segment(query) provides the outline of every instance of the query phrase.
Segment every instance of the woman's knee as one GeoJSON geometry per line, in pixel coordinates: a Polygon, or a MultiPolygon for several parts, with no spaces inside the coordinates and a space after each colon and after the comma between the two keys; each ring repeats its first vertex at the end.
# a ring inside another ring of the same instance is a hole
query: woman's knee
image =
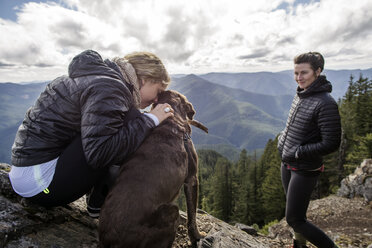
{"type": "Polygon", "coordinates": [[[296,231],[300,226],[306,222],[306,220],[302,218],[299,218],[295,216],[289,215],[287,215],[286,218],[286,220],[289,226],[293,228],[294,231],[296,231]]]}

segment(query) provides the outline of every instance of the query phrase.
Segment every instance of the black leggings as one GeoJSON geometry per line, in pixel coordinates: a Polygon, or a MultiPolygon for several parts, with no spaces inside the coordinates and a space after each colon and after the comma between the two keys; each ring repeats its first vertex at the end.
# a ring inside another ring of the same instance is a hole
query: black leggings
{"type": "Polygon", "coordinates": [[[282,164],[281,171],[282,182],[286,196],[286,222],[292,227],[294,231],[301,234],[310,242],[319,248],[333,248],[335,243],[321,230],[309,222],[307,221],[306,214],[312,192],[317,182],[320,172],[300,172],[289,170],[282,164]]]}
{"type": "Polygon", "coordinates": [[[72,141],[72,142],[62,153],[58,159],[55,172],[52,181],[46,190],[30,198],[32,202],[48,207],[63,205],[70,203],[78,199],[90,191],[93,186],[105,175],[105,171],[103,169],[95,170],[87,164],[83,150],[80,135],[72,141]]]}

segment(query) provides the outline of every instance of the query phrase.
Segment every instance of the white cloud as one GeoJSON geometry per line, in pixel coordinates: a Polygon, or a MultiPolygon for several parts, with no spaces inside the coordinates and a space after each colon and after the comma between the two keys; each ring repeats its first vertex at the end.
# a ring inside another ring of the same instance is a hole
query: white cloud
{"type": "Polygon", "coordinates": [[[187,1],[181,0],[125,0],[64,0],[63,5],[51,2],[43,3],[32,2],[19,6],[17,22],[0,19],[0,32],[3,36],[0,40],[0,81],[22,81],[53,78],[66,73],[68,64],[74,55],[85,49],[95,49],[105,58],[120,56],[132,51],[147,50],[155,53],[161,57],[171,73],[194,73],[216,71],[249,71],[292,69],[292,57],[299,53],[315,50],[325,54],[327,68],[370,68],[372,53],[372,2],[368,0],[355,0],[351,3],[347,0],[322,0],[318,2],[310,1],[306,4],[295,4],[295,0],[263,0],[259,1],[243,0],[191,0],[187,1]]]}

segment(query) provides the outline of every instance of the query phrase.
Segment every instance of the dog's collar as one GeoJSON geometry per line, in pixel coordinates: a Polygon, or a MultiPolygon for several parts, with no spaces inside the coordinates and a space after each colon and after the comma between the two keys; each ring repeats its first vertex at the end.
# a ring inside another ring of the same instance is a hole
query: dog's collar
{"type": "Polygon", "coordinates": [[[184,143],[184,146],[187,153],[187,157],[190,153],[189,153],[190,151],[189,142],[191,139],[190,135],[187,131],[186,133],[185,131],[183,139],[184,143]]]}
{"type": "Polygon", "coordinates": [[[184,133],[184,137],[183,137],[185,142],[191,139],[190,134],[186,132],[184,133]]]}

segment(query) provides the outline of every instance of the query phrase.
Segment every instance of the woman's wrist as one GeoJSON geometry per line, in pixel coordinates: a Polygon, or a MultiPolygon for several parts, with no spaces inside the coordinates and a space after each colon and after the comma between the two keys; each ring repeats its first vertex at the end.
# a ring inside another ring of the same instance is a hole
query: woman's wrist
{"type": "Polygon", "coordinates": [[[158,126],[160,122],[159,121],[159,120],[154,114],[150,113],[144,113],[145,115],[152,119],[156,127],[157,126],[158,126]]]}
{"type": "Polygon", "coordinates": [[[169,117],[173,116],[173,110],[169,104],[165,103],[160,103],[162,104],[158,104],[149,112],[154,115],[158,118],[159,123],[161,123],[166,119],[169,117]]]}

